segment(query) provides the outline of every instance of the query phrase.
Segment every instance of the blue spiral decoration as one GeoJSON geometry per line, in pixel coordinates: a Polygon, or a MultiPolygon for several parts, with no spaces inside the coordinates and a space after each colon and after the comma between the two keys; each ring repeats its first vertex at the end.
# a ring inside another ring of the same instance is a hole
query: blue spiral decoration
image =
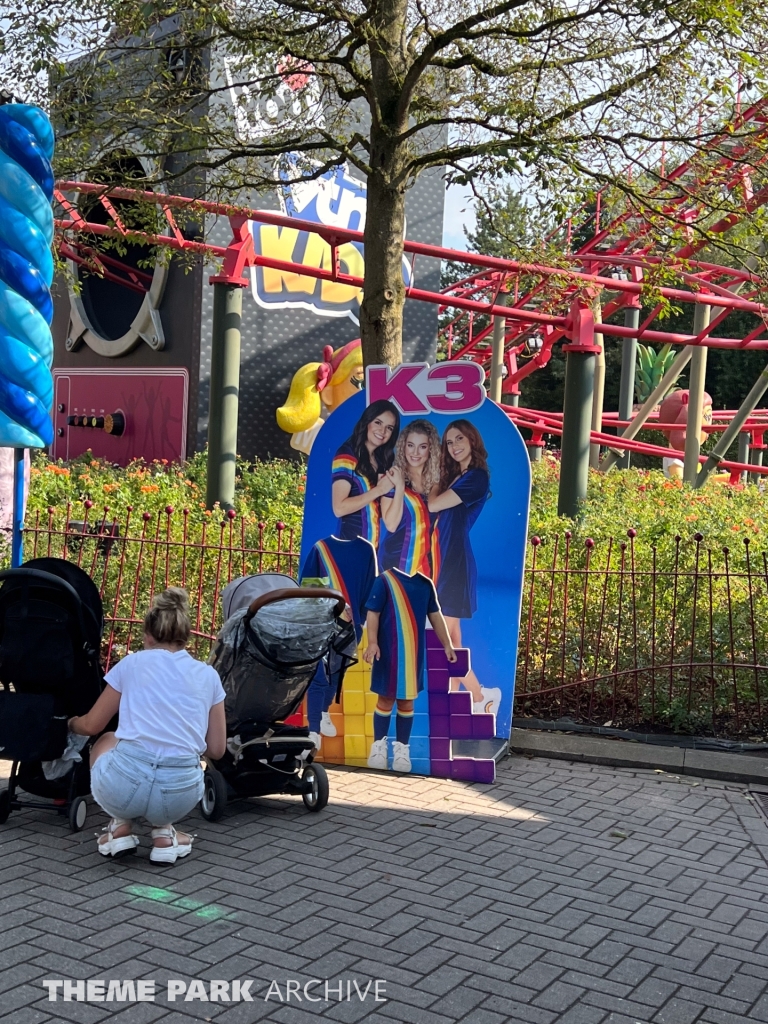
{"type": "Polygon", "coordinates": [[[0,447],[47,447],[54,439],[50,412],[53,398],[53,385],[51,371],[53,345],[50,327],[53,315],[53,304],[50,290],[54,269],[51,248],[54,227],[51,203],[54,183],[51,161],[54,148],[54,134],[49,119],[40,108],[23,104],[0,105],[0,447]]]}

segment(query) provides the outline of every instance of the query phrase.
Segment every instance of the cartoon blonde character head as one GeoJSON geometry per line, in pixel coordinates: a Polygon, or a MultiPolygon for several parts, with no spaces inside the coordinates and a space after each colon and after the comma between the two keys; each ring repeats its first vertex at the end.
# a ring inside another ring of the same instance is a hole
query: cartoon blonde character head
{"type": "Polygon", "coordinates": [[[291,446],[308,454],[325,417],[358,391],[362,385],[363,369],[361,344],[358,338],[335,351],[327,345],[323,352],[323,361],[305,364],[294,374],[286,403],[276,410],[277,423],[281,429],[292,435],[291,446]]]}

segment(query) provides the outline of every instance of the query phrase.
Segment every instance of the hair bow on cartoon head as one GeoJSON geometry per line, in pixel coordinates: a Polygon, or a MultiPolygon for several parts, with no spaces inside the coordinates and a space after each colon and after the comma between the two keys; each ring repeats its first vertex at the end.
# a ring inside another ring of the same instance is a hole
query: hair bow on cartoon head
{"type": "MultiPolygon", "coordinates": [[[[333,389],[352,379],[362,366],[361,339],[356,339],[334,351],[330,344],[323,348],[323,362],[306,364],[294,374],[287,402],[276,411],[278,425],[288,433],[295,433],[310,429],[320,417],[321,411],[320,394],[329,387],[333,389]]],[[[321,401],[332,408],[346,397],[348,389],[342,388],[338,395],[330,392],[321,401]]]]}

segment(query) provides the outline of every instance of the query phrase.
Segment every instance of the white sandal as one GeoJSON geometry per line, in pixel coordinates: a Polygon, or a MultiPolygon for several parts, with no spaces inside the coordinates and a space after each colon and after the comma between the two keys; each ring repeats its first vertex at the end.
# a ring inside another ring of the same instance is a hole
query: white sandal
{"type": "Polygon", "coordinates": [[[132,824],[127,820],[114,818],[101,830],[107,834],[107,842],[102,842],[97,839],[98,852],[104,856],[118,857],[129,853],[133,853],[140,843],[137,836],[132,834],[115,838],[114,833],[119,827],[132,824]]]}
{"type": "Polygon", "coordinates": [[[153,840],[157,838],[172,838],[172,845],[165,847],[158,847],[153,845],[150,855],[150,861],[157,863],[168,863],[173,864],[177,859],[187,856],[191,851],[194,836],[191,836],[188,843],[179,843],[176,830],[173,826],[154,828],[150,831],[153,840]]]}

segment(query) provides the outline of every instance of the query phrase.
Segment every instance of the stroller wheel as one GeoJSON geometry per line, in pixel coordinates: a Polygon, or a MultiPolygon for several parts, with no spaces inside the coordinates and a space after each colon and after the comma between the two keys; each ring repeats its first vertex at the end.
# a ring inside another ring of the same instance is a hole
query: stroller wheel
{"type": "Polygon", "coordinates": [[[306,783],[310,783],[312,787],[310,791],[302,794],[303,801],[308,810],[318,812],[327,805],[329,797],[329,783],[327,773],[322,765],[315,763],[306,767],[302,773],[302,780],[306,783]]]}
{"type": "Polygon", "coordinates": [[[201,813],[206,820],[213,821],[220,819],[224,812],[228,798],[226,781],[221,773],[210,765],[206,769],[204,775],[204,792],[200,803],[201,813]]]}
{"type": "Polygon", "coordinates": [[[0,792],[0,825],[5,824],[10,814],[11,809],[10,804],[10,796],[9,791],[6,789],[0,792]]]}
{"type": "Polygon", "coordinates": [[[87,803],[85,797],[76,797],[70,805],[68,815],[71,832],[77,832],[81,830],[85,823],[87,815],[87,803]]]}

